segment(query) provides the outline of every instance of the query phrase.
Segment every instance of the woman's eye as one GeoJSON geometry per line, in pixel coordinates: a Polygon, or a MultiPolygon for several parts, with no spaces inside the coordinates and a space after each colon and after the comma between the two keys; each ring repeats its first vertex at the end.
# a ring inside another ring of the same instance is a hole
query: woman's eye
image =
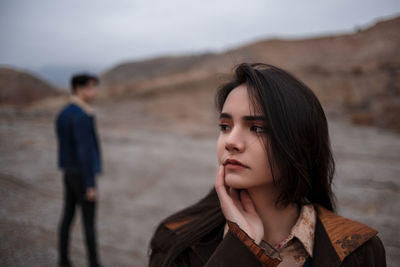
{"type": "Polygon", "coordinates": [[[251,126],[250,130],[256,133],[265,133],[266,131],[264,127],[253,125],[255,126],[251,126]]]}
{"type": "Polygon", "coordinates": [[[224,132],[230,129],[230,126],[226,124],[219,124],[220,129],[223,133],[224,132]]]}

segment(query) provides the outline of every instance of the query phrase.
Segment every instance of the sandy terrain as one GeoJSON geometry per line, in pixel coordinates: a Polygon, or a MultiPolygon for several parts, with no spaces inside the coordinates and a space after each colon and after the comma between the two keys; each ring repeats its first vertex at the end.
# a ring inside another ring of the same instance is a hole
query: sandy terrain
{"type": "MultiPolygon", "coordinates": [[[[200,125],[187,118],[184,124],[174,124],[167,113],[149,112],[147,101],[125,101],[98,105],[97,110],[104,164],[104,174],[98,179],[100,195],[98,214],[98,230],[101,260],[105,266],[146,266],[148,242],[158,222],[167,215],[195,201],[205,194],[213,184],[216,164],[215,147],[216,134],[211,115],[206,115],[200,125]]],[[[62,204],[62,177],[56,166],[56,143],[53,124],[54,114],[47,112],[36,112],[32,111],[16,112],[2,108],[0,115],[0,266],[55,266],[57,261],[57,230],[62,204]]],[[[338,199],[339,213],[377,228],[386,247],[389,266],[400,266],[400,242],[398,233],[400,214],[400,138],[396,134],[375,128],[355,127],[344,122],[330,121],[331,134],[337,166],[335,189],[338,199]]],[[[76,218],[73,233],[71,252],[75,266],[86,266],[86,256],[79,213],[76,218]]],[[[162,106],[163,99],[156,104],[162,106]]]]}

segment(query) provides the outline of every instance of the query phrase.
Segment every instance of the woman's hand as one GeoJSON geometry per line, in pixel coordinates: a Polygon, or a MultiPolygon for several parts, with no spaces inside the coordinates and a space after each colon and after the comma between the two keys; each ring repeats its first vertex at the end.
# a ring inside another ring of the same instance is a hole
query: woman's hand
{"type": "Polygon", "coordinates": [[[263,225],[261,219],[257,213],[255,209],[254,205],[249,195],[246,190],[241,190],[239,195],[238,190],[230,188],[228,189],[225,183],[225,175],[224,166],[220,165],[217,172],[215,188],[218,195],[223,214],[227,220],[237,223],[240,228],[245,232],[254,240],[256,244],[259,244],[263,238],[264,232],[263,225]]]}

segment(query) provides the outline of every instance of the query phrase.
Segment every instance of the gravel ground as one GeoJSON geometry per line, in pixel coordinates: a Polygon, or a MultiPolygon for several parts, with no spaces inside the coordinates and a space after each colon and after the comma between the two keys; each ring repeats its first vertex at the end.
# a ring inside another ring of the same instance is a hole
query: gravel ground
{"type": "MultiPolygon", "coordinates": [[[[202,197],[213,185],[216,165],[215,146],[216,137],[215,130],[209,127],[199,135],[194,134],[200,126],[188,123],[173,126],[161,118],[144,112],[144,106],[139,103],[116,107],[105,105],[98,107],[98,119],[103,152],[104,172],[99,178],[98,234],[101,260],[104,266],[147,266],[147,245],[157,224],[162,218],[202,197]],[[140,112],[148,115],[134,116],[140,112]]],[[[62,204],[62,174],[56,169],[56,143],[52,116],[45,113],[16,113],[1,111],[0,117],[0,266],[55,266],[57,262],[57,230],[62,204]]],[[[398,234],[400,214],[400,182],[398,174],[400,170],[400,137],[392,132],[366,127],[358,127],[337,121],[330,121],[331,135],[337,166],[335,189],[340,214],[367,224],[379,230],[387,252],[388,266],[400,266],[400,243],[398,234]]],[[[86,266],[86,254],[79,215],[75,218],[71,248],[72,259],[75,266],[86,266]]]]}

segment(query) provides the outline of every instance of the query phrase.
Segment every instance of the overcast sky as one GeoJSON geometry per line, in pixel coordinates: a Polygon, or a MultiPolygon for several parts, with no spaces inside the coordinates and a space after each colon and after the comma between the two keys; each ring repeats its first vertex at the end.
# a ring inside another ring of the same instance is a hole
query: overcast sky
{"type": "Polygon", "coordinates": [[[295,38],[354,31],[357,27],[365,27],[371,25],[378,19],[400,15],[400,0],[274,0],[203,0],[199,1],[181,0],[71,0],[65,1],[43,0],[28,1],[24,0],[0,0],[0,65],[6,64],[20,68],[39,69],[48,66],[94,66],[98,69],[108,68],[123,61],[134,60],[166,54],[177,54],[210,51],[220,51],[255,40],[274,37],[295,38]]]}

